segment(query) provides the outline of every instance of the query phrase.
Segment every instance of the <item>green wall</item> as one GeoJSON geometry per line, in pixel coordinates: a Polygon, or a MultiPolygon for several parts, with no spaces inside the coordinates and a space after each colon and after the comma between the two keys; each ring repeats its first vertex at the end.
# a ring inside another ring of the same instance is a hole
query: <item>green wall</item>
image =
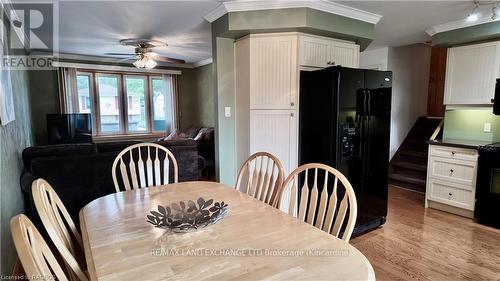
{"type": "Polygon", "coordinates": [[[216,94],[217,118],[216,135],[218,158],[216,159],[218,166],[218,178],[221,183],[231,186],[235,185],[235,180],[237,168],[235,167],[236,163],[235,150],[236,152],[235,133],[235,128],[236,124],[234,112],[235,105],[234,76],[234,40],[226,38],[216,38],[214,62],[216,62],[216,85],[217,89],[216,94]],[[231,107],[232,111],[232,117],[224,117],[224,107],[231,107]]]}
{"type": "Polygon", "coordinates": [[[47,144],[46,114],[53,113],[60,113],[59,97],[58,90],[58,82],[57,71],[53,70],[46,70],[44,71],[30,71],[29,79],[30,85],[30,104],[31,110],[32,126],[35,144],[39,145],[43,144],[47,144]]]}
{"type": "Polygon", "coordinates": [[[438,47],[445,47],[465,44],[498,39],[500,38],[500,22],[496,21],[495,22],[491,22],[473,26],[457,29],[444,32],[438,33],[432,36],[432,45],[438,47]]]}
{"type": "Polygon", "coordinates": [[[365,22],[309,8],[291,8],[287,9],[279,9],[252,11],[231,12],[218,19],[212,23],[212,36],[219,37],[233,38],[236,39],[251,33],[282,32],[295,31],[342,39],[354,41],[360,45],[360,49],[363,50],[369,45],[374,38],[375,34],[375,25],[365,22]]]}
{"type": "Polygon", "coordinates": [[[213,77],[212,64],[209,64],[192,69],[182,69],[183,73],[180,78],[179,87],[179,103],[181,114],[180,125],[181,129],[186,129],[193,126],[214,127],[215,123],[214,108],[214,81],[213,77]]]}
{"type": "Polygon", "coordinates": [[[445,112],[443,133],[443,138],[474,140],[493,142],[500,142],[500,116],[493,115],[491,108],[485,109],[464,109],[448,110],[445,112]],[[483,132],[484,123],[491,123],[491,132],[489,133],[483,132]]]}
{"type": "MultiPolygon", "coordinates": [[[[31,117],[30,113],[29,92],[29,73],[26,71],[17,71],[10,71],[12,83],[12,89],[14,101],[15,120],[4,126],[0,126],[0,233],[0,248],[1,256],[0,271],[2,276],[7,276],[11,274],[14,265],[17,257],[15,248],[12,241],[10,227],[10,219],[14,216],[24,211],[23,197],[21,192],[19,180],[23,167],[21,159],[22,150],[32,144],[31,117]]],[[[22,52],[15,55],[26,55],[22,52]]],[[[10,30],[7,25],[7,30],[10,30]]]]}

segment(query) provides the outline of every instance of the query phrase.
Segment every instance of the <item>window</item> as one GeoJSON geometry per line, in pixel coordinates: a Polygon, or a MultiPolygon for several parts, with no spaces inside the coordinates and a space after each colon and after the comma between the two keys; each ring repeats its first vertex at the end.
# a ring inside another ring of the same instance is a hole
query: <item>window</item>
{"type": "Polygon", "coordinates": [[[159,132],[164,133],[169,127],[173,106],[172,102],[173,88],[171,83],[172,79],[167,75],[167,79],[156,75],[142,75],[131,73],[126,73],[82,71],[77,71],[76,79],[77,89],[77,96],[74,100],[76,103],[75,107],[79,113],[92,113],[93,126],[95,135],[111,135],[144,134],[159,132]]]}
{"type": "Polygon", "coordinates": [[[78,109],[80,113],[91,113],[91,104],[90,100],[91,94],[91,79],[89,74],[82,74],[77,76],[78,99],[78,109]]]}

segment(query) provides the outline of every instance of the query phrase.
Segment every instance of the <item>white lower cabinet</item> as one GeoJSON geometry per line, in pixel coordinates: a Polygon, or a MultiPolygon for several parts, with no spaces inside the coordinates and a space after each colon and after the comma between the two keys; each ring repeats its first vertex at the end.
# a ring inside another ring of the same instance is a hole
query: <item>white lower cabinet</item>
{"type": "MultiPolygon", "coordinates": [[[[298,139],[297,110],[250,110],[250,154],[261,151],[265,151],[277,156],[283,166],[285,177],[298,166],[298,139]]],[[[290,199],[290,192],[286,192],[282,198],[282,211],[286,212],[290,199]]]]}
{"type": "Polygon", "coordinates": [[[297,119],[296,110],[250,110],[250,154],[260,151],[265,151],[274,154],[282,163],[286,176],[297,167],[297,119]]]}
{"type": "Polygon", "coordinates": [[[475,201],[475,194],[478,150],[434,145],[429,145],[429,151],[427,176],[426,199],[426,206],[469,217],[473,217],[475,201]]]}

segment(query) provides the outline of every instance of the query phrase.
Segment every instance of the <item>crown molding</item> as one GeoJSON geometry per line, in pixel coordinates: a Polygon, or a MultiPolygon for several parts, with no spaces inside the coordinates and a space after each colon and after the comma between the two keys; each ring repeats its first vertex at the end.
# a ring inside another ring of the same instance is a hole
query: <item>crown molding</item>
{"type": "Polygon", "coordinates": [[[211,23],[229,12],[253,11],[264,10],[294,8],[309,8],[354,19],[374,24],[378,23],[382,16],[377,14],[372,13],[333,2],[325,0],[285,1],[271,1],[269,0],[265,1],[230,1],[222,3],[203,17],[211,23]]]}
{"type": "Polygon", "coordinates": [[[66,68],[89,69],[95,70],[114,71],[122,71],[140,73],[168,74],[181,75],[183,71],[177,70],[172,70],[155,68],[151,69],[140,69],[133,67],[122,66],[110,65],[94,64],[82,63],[66,62],[54,61],[52,64],[53,67],[62,68],[66,68]]]}
{"type": "MultiPolygon", "coordinates": [[[[86,55],[66,53],[57,53],[56,56],[58,60],[79,61],[90,62],[94,62],[98,63],[100,62],[118,64],[128,64],[122,61],[122,59],[118,58],[107,57],[99,56],[86,55]]],[[[194,64],[190,63],[180,64],[174,64],[158,61],[158,66],[162,67],[183,68],[195,68],[194,64]]],[[[52,55],[52,53],[40,51],[38,51],[30,54],[30,55],[35,56],[39,55],[40,56],[48,55],[52,55]]]]}
{"type": "Polygon", "coordinates": [[[195,68],[206,65],[213,63],[213,59],[211,58],[210,58],[196,62],[192,64],[193,68],[195,68]]]}
{"type": "Polygon", "coordinates": [[[437,25],[431,27],[426,30],[426,33],[432,37],[435,34],[453,30],[472,26],[498,21],[500,20],[500,18],[498,18],[494,20],[492,20],[490,16],[486,16],[486,17],[479,18],[478,20],[474,22],[470,22],[465,19],[449,22],[437,25]]]}

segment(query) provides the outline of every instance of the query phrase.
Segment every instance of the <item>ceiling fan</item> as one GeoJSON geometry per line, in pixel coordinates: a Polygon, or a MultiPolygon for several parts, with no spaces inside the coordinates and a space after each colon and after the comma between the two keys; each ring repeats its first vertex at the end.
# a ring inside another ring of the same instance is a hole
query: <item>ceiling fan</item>
{"type": "Polygon", "coordinates": [[[186,62],[184,60],[178,59],[162,56],[152,51],[153,48],[159,48],[169,46],[165,43],[160,41],[148,39],[124,39],[119,41],[120,44],[124,46],[131,46],[135,47],[135,54],[119,53],[106,53],[107,55],[118,56],[128,56],[120,61],[136,60],[132,63],[136,68],[151,69],[156,66],[158,61],[166,62],[174,64],[183,64],[186,62]]]}

